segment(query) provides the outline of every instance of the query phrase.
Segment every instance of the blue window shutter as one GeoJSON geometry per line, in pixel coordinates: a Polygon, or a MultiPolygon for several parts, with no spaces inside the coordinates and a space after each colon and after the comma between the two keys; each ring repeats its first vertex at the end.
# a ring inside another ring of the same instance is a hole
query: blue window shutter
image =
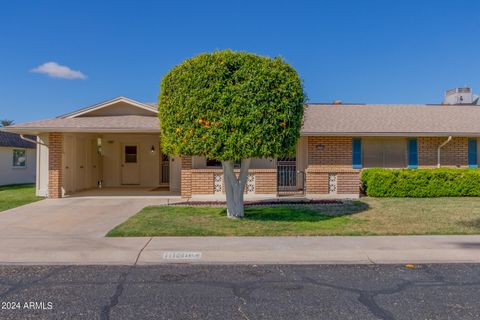
{"type": "Polygon", "coordinates": [[[477,139],[473,138],[472,139],[468,139],[468,166],[471,168],[476,168],[478,167],[477,154],[477,139]]]}
{"type": "Polygon", "coordinates": [[[416,137],[415,139],[408,139],[408,168],[418,168],[418,145],[416,137]]]}
{"type": "Polygon", "coordinates": [[[361,143],[361,139],[357,138],[356,139],[352,139],[352,168],[356,168],[357,169],[362,168],[362,162],[361,143]]]}

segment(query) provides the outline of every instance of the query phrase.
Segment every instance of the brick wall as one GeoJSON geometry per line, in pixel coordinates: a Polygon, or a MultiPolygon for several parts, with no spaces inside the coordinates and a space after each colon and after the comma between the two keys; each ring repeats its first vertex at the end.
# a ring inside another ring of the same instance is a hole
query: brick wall
{"type": "Polygon", "coordinates": [[[190,198],[192,194],[191,167],[192,169],[192,158],[190,157],[182,157],[181,160],[181,197],[184,198],[190,198]]]}
{"type": "MultiPolygon", "coordinates": [[[[351,167],[352,163],[352,137],[308,137],[308,166],[339,167],[344,168],[351,167]]],[[[457,166],[466,167],[468,164],[468,138],[464,137],[454,137],[441,151],[441,162],[442,166],[457,166]]],[[[437,165],[437,154],[438,146],[448,138],[444,137],[418,137],[418,148],[419,166],[432,167],[437,165]]]]}
{"type": "Polygon", "coordinates": [[[360,191],[360,170],[349,168],[338,168],[315,166],[311,166],[306,171],[306,194],[329,194],[329,174],[335,174],[337,178],[337,187],[336,194],[343,195],[341,194],[358,195],[360,191]]]}
{"type": "Polygon", "coordinates": [[[194,195],[210,194],[214,194],[214,179],[215,171],[198,169],[191,171],[191,194],[194,195]]]}
{"type": "MultiPolygon", "coordinates": [[[[185,169],[182,169],[182,190],[181,194],[185,199],[195,195],[211,195],[215,194],[214,185],[214,177],[219,174],[223,175],[222,169],[188,169],[188,163],[186,163],[185,169]],[[188,185],[184,185],[185,182],[188,185]]],[[[255,176],[255,194],[276,194],[277,190],[277,173],[276,169],[249,169],[249,174],[255,176]]],[[[237,175],[239,174],[239,170],[235,170],[237,175]]],[[[222,192],[224,192],[224,188],[222,184],[222,192]]],[[[247,193],[246,188],[244,193],[247,193]]]]}
{"type": "Polygon", "coordinates": [[[324,171],[312,171],[311,169],[307,169],[306,174],[306,178],[305,185],[307,194],[328,194],[328,172],[324,171]]]}
{"type": "Polygon", "coordinates": [[[308,165],[335,167],[352,167],[352,137],[308,137],[308,165]]]}
{"type": "Polygon", "coordinates": [[[357,171],[347,172],[343,172],[337,173],[337,194],[359,194],[360,192],[360,172],[358,169],[357,171]]]}
{"type": "MultiPolygon", "coordinates": [[[[328,194],[328,173],[335,173],[337,177],[337,194],[358,194],[360,187],[360,170],[352,169],[352,137],[307,137],[308,162],[306,172],[305,186],[308,194],[328,194]]],[[[192,158],[182,158],[182,197],[190,197],[194,194],[214,194],[214,174],[222,173],[220,169],[198,169],[192,170],[192,158]]],[[[468,160],[468,138],[452,138],[454,139],[441,150],[441,166],[467,166],[468,160]]],[[[433,167],[437,165],[437,150],[439,145],[445,141],[446,137],[423,137],[418,139],[419,167],[433,167]]],[[[255,194],[277,194],[277,174],[276,169],[251,169],[250,174],[255,174],[255,194]]]]}
{"type": "Polygon", "coordinates": [[[357,195],[360,191],[360,187],[359,170],[352,169],[352,137],[308,137],[308,164],[306,172],[306,177],[305,186],[307,194],[329,194],[329,184],[328,180],[329,174],[336,174],[337,178],[337,189],[336,194],[346,194],[357,195]]]}
{"type": "Polygon", "coordinates": [[[49,160],[48,169],[48,198],[62,198],[62,163],[63,141],[63,133],[49,133],[49,152],[48,156],[49,160]]]}
{"type": "Polygon", "coordinates": [[[255,175],[255,194],[277,194],[277,169],[253,169],[255,170],[250,170],[250,174],[255,175]]]}
{"type": "MultiPolygon", "coordinates": [[[[445,146],[441,150],[441,167],[464,167],[468,166],[468,138],[464,137],[455,137],[445,146]]],[[[418,143],[418,158],[420,167],[437,167],[437,154],[438,148],[448,137],[421,137],[417,139],[418,143]]]]}

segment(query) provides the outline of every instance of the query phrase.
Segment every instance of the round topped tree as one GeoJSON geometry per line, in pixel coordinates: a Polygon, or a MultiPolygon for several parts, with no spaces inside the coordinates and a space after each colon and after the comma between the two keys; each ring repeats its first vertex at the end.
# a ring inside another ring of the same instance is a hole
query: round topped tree
{"type": "Polygon", "coordinates": [[[249,53],[227,50],[202,54],[186,60],[169,71],[162,80],[159,101],[159,110],[161,142],[164,153],[173,156],[203,156],[208,159],[221,161],[224,173],[224,183],[227,202],[227,213],[229,217],[242,217],[244,213],[243,195],[250,165],[251,158],[274,158],[295,155],[295,148],[300,135],[305,100],[302,83],[295,69],[279,57],[271,58],[249,53]],[[240,173],[237,177],[234,171],[234,163],[240,163],[240,173]]]}

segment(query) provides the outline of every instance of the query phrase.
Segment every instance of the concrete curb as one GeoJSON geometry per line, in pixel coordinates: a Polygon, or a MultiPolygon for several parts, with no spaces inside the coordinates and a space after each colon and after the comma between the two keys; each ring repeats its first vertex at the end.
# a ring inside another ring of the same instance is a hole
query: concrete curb
{"type": "Polygon", "coordinates": [[[8,265],[15,264],[120,265],[133,265],[138,258],[138,265],[176,264],[180,263],[193,264],[364,264],[445,263],[480,263],[480,234],[471,236],[411,236],[293,237],[173,237],[133,238],[32,238],[28,239],[12,238],[2,238],[2,249],[0,253],[0,264],[8,265]]]}

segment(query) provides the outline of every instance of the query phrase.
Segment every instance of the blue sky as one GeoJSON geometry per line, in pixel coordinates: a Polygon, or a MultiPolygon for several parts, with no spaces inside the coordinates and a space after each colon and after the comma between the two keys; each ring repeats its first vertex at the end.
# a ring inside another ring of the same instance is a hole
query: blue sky
{"type": "Polygon", "coordinates": [[[0,117],[20,122],[51,117],[121,95],[141,101],[156,101],[162,75],[181,61],[198,53],[228,48],[272,56],[281,55],[297,69],[304,81],[306,91],[311,102],[328,102],[338,99],[348,102],[375,103],[439,103],[445,89],[467,84],[480,93],[480,1],[300,1],[207,1],[3,1],[0,12],[0,117]],[[61,79],[30,71],[48,62],[54,62],[85,74],[86,79],[61,79]]]}

